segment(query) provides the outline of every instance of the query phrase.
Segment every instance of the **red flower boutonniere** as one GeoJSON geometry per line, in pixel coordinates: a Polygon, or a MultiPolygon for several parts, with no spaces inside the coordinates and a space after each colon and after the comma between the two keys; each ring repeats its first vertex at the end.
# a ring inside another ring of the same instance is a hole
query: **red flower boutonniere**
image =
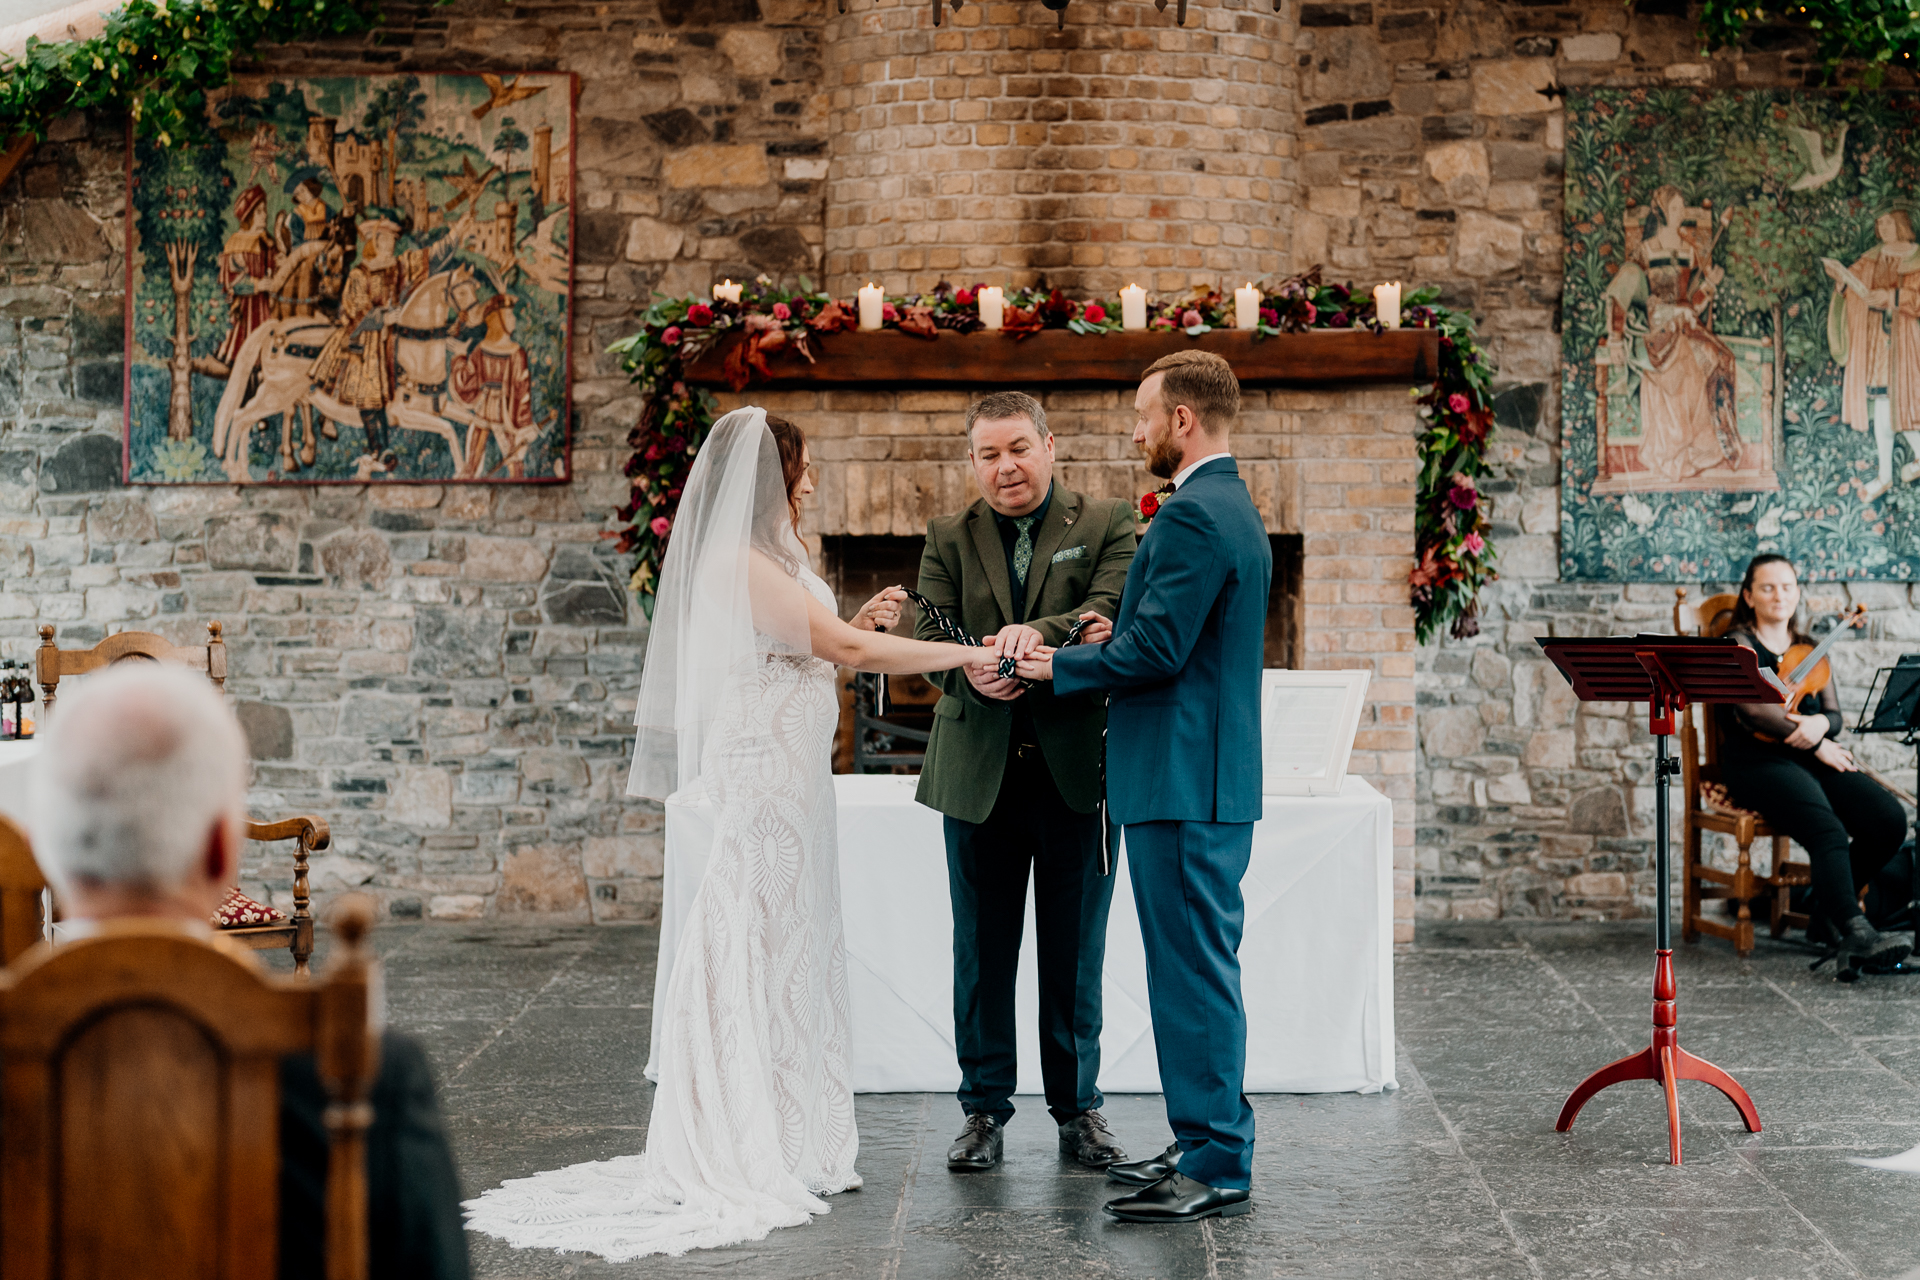
{"type": "Polygon", "coordinates": [[[1146,494],[1139,499],[1136,519],[1142,525],[1149,524],[1157,513],[1165,498],[1175,493],[1175,487],[1171,482],[1154,491],[1146,494]]]}

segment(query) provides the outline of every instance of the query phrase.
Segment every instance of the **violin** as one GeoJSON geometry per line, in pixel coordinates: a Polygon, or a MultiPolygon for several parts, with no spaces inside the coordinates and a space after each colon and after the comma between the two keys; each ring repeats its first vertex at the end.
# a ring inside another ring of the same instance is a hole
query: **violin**
{"type": "MultiPolygon", "coordinates": [[[[1782,704],[1788,712],[1794,712],[1803,697],[1820,693],[1831,682],[1831,669],[1826,654],[1848,629],[1862,625],[1868,611],[1864,604],[1856,604],[1852,612],[1842,616],[1833,629],[1817,644],[1803,643],[1792,644],[1780,660],[1779,667],[1787,691],[1782,704]]],[[[1778,742],[1780,738],[1756,731],[1755,736],[1765,741],[1778,742]]]]}

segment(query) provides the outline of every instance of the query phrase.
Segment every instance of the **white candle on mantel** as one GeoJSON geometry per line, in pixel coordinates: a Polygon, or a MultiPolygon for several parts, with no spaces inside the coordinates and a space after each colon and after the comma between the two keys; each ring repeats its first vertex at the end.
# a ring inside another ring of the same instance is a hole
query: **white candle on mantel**
{"type": "Polygon", "coordinates": [[[858,291],[859,328],[864,331],[880,330],[883,326],[883,314],[884,298],[883,291],[877,286],[871,283],[858,291]]]}
{"type": "Polygon", "coordinates": [[[1241,329],[1254,329],[1258,323],[1261,294],[1249,281],[1245,286],[1234,291],[1236,320],[1235,327],[1241,329]]]}
{"type": "Polygon", "coordinates": [[[728,279],[712,287],[712,297],[715,302],[730,302],[736,304],[740,302],[743,286],[728,279]]]}
{"type": "Polygon", "coordinates": [[[1147,323],[1146,290],[1136,284],[1130,284],[1120,291],[1122,317],[1122,326],[1124,330],[1145,330],[1147,323]]]}
{"type": "Polygon", "coordinates": [[[1004,290],[998,286],[984,286],[978,290],[977,296],[978,310],[984,329],[993,331],[1002,330],[1004,315],[1004,290]]]}
{"type": "Polygon", "coordinates": [[[1377,318],[1384,329],[1399,329],[1401,321],[1400,313],[1402,286],[1399,281],[1379,284],[1373,290],[1377,318]]]}

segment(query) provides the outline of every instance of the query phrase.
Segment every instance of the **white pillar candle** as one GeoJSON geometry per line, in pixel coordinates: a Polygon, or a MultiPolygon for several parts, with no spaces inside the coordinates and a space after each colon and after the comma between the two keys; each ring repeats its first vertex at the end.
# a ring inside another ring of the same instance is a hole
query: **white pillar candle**
{"type": "Polygon", "coordinates": [[[877,286],[871,283],[858,291],[859,326],[860,330],[880,330],[883,326],[883,308],[884,302],[883,291],[877,286]]]}
{"type": "Polygon", "coordinates": [[[729,302],[739,304],[743,286],[728,279],[712,287],[712,295],[715,302],[729,302]]]}
{"type": "Polygon", "coordinates": [[[1147,320],[1146,291],[1136,284],[1130,284],[1120,291],[1122,318],[1122,327],[1126,330],[1142,330],[1146,328],[1147,320]]]}
{"type": "Polygon", "coordinates": [[[1399,329],[1401,320],[1400,311],[1402,287],[1401,282],[1392,282],[1379,284],[1373,289],[1377,318],[1384,329],[1399,329]]]}
{"type": "Polygon", "coordinates": [[[978,290],[977,297],[979,316],[985,329],[996,331],[1002,329],[1004,316],[1004,293],[1001,286],[985,286],[978,290]]]}
{"type": "Polygon", "coordinates": [[[1258,323],[1261,294],[1250,282],[1234,291],[1236,320],[1235,327],[1241,329],[1254,329],[1258,323]]]}

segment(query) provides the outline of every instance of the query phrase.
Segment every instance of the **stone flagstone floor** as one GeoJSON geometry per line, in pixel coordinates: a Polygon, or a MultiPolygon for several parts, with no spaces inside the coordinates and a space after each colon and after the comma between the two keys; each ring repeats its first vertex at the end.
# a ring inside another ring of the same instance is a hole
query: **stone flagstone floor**
{"type": "MultiPolygon", "coordinates": [[[[949,1096],[877,1095],[858,1099],[865,1191],[834,1198],[832,1214],[754,1245],[613,1267],[597,1259],[514,1251],[470,1235],[476,1275],[490,1280],[580,1275],[924,1278],[1151,1277],[1519,1277],[1894,1278],[1920,1262],[1920,1180],[1851,1167],[1846,1155],[1891,1153],[1920,1141],[1920,978],[1867,980],[1849,989],[1808,971],[1804,955],[1764,943],[1749,964],[1712,941],[1679,951],[1681,1043],[1734,1072],[1752,1092],[1767,1130],[1748,1136],[1729,1105],[1705,1085],[1682,1086],[1686,1164],[1666,1167],[1660,1095],[1649,1083],[1615,1088],[1591,1104],[1570,1136],[1551,1130],[1563,1095],[1590,1069],[1648,1041],[1651,930],[1641,925],[1423,925],[1417,950],[1398,959],[1399,1091],[1386,1095],[1257,1096],[1256,1213],[1192,1229],[1112,1225],[1097,1210],[1113,1190],[1100,1176],[1060,1164],[1040,1100],[1024,1098],[999,1171],[951,1176],[941,1158],[960,1116],[949,1096]]],[[[422,924],[382,928],[393,1023],[423,1035],[437,1064],[464,1180],[470,1192],[537,1169],[631,1152],[643,1146],[651,1089],[643,1077],[656,934],[651,929],[422,924]]],[[[1169,1141],[1158,1097],[1113,1096],[1106,1111],[1129,1149],[1144,1155],[1169,1141]]]]}

